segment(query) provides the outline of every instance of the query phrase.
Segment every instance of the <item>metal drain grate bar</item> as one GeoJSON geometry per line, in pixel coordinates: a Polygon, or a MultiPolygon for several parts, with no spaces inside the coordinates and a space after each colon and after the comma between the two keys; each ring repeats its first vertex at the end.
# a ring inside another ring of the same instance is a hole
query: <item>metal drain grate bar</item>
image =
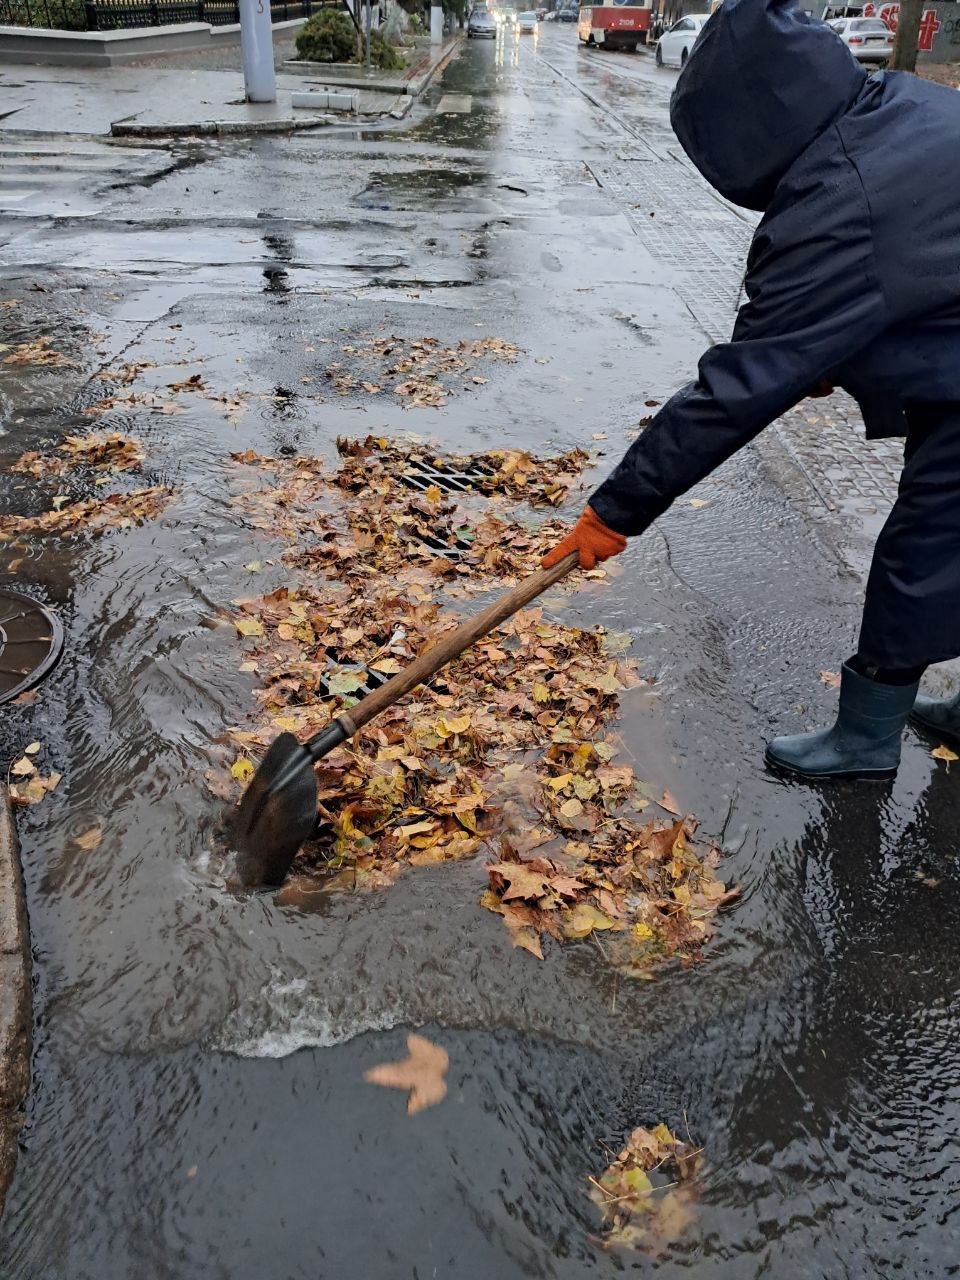
{"type": "Polygon", "coordinates": [[[425,533],[416,529],[411,536],[431,550],[451,560],[458,560],[471,546],[471,541],[461,537],[456,537],[452,543],[446,541],[442,538],[425,533]]]}
{"type": "Polygon", "coordinates": [[[439,464],[418,461],[410,471],[405,471],[399,476],[404,484],[419,491],[424,491],[432,486],[436,486],[447,492],[465,492],[482,490],[483,482],[493,477],[497,472],[479,464],[475,464],[463,470],[459,470],[439,464]]]}

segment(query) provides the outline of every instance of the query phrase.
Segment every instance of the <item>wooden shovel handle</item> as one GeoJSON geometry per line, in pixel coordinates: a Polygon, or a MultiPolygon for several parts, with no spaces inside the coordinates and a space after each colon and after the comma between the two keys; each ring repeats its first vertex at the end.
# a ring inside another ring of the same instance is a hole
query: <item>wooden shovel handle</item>
{"type": "Polygon", "coordinates": [[[471,646],[577,567],[579,562],[579,553],[573,552],[549,569],[541,569],[501,596],[478,614],[463,623],[434,646],[424,651],[407,667],[361,700],[339,719],[341,723],[349,722],[355,731],[388,708],[404,695],[425,681],[471,646]]]}

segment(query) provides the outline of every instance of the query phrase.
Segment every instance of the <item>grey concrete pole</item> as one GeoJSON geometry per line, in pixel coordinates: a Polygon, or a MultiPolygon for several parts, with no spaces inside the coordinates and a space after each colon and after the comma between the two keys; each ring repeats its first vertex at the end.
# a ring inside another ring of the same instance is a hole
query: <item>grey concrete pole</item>
{"type": "Polygon", "coordinates": [[[241,46],[246,98],[249,102],[276,102],[276,89],[270,0],[239,0],[241,35],[241,46]]]}

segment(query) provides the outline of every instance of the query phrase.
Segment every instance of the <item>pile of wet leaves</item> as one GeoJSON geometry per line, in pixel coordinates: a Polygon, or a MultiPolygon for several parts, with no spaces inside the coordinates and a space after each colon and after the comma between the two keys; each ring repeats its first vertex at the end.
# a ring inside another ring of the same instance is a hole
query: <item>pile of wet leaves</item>
{"type": "MultiPolygon", "coordinates": [[[[123,492],[111,492],[88,497],[66,492],[53,496],[51,509],[30,516],[0,515],[0,535],[7,540],[29,534],[72,536],[83,534],[97,535],[112,529],[129,528],[156,517],[163,511],[173,494],[169,487],[154,485],[123,492]]],[[[80,480],[92,479],[95,487],[109,484],[111,476],[142,468],[146,452],[140,440],[118,433],[91,433],[85,436],[68,435],[56,450],[48,454],[28,451],[11,466],[13,471],[40,479],[75,477],[80,480]]]]}
{"type": "Polygon", "coordinates": [[[590,1197],[602,1214],[604,1229],[603,1244],[609,1249],[626,1248],[656,1254],[680,1237],[692,1219],[701,1154],[693,1145],[682,1141],[662,1123],[651,1130],[641,1127],[631,1132],[624,1146],[599,1177],[589,1177],[590,1197]]]}
{"type": "MultiPolygon", "coordinates": [[[[665,957],[697,958],[717,910],[733,895],[718,876],[719,851],[697,841],[695,824],[665,795],[658,805],[627,759],[613,727],[621,694],[645,682],[619,635],[561,624],[537,607],[522,611],[319,764],[319,823],[282,898],[293,903],[334,888],[382,888],[409,867],[488,855],[488,886],[480,902],[502,917],[513,943],[542,958],[544,937],[560,942],[589,938],[620,971],[643,977],[665,957]]],[[[259,677],[257,723],[230,734],[240,750],[230,769],[236,784],[248,781],[257,758],[279,731],[310,736],[459,623],[451,602],[510,585],[532,570],[559,536],[560,525],[533,512],[534,505],[550,507],[570,490],[587,458],[578,451],[553,459],[511,450],[450,458],[419,445],[371,438],[340,442],[341,466],[330,471],[319,458],[273,459],[249,452],[235,456],[247,485],[236,502],[248,523],[285,543],[284,560],[307,571],[295,585],[237,603],[233,621],[246,649],[242,669],[259,677]],[[406,481],[426,464],[480,476],[480,490],[410,489],[406,481]]]]}
{"type": "Polygon", "coordinates": [[[17,344],[0,344],[0,362],[7,366],[56,368],[75,367],[75,362],[53,347],[51,336],[42,336],[35,339],[17,344]]]}
{"type": "Polygon", "coordinates": [[[58,786],[63,776],[58,771],[44,775],[37,766],[37,759],[42,750],[42,744],[38,741],[29,744],[24,750],[23,755],[10,766],[7,782],[8,795],[13,805],[31,805],[39,803],[58,786]]]}
{"type": "Polygon", "coordinates": [[[84,534],[100,534],[112,529],[133,527],[160,514],[171,498],[173,491],[165,486],[151,486],[124,493],[113,493],[98,497],[71,501],[69,496],[55,497],[53,509],[34,516],[0,515],[0,534],[8,538],[28,534],[54,534],[64,536],[84,534]]]}
{"type": "Polygon", "coordinates": [[[537,506],[561,506],[589,460],[589,455],[579,448],[555,457],[538,457],[527,451],[515,449],[496,449],[468,455],[444,455],[428,446],[403,446],[386,438],[369,435],[362,441],[338,440],[338,449],[344,459],[335,482],[348,493],[388,492],[398,478],[404,484],[423,489],[437,497],[444,492],[476,491],[490,497],[503,497],[537,506]]]}
{"type": "Polygon", "coordinates": [[[362,333],[355,341],[341,345],[340,352],[347,359],[328,362],[323,374],[337,394],[345,396],[361,391],[373,396],[386,391],[398,396],[410,407],[441,407],[460,385],[468,389],[484,385],[489,379],[476,372],[477,366],[487,359],[515,361],[520,351],[515,344],[493,336],[459,342],[451,347],[432,337],[408,339],[396,336],[382,337],[362,333]]]}
{"type": "Polygon", "coordinates": [[[98,473],[120,472],[141,467],[145,458],[145,450],[140,440],[118,433],[101,434],[92,433],[83,436],[68,435],[54,453],[45,455],[38,452],[24,453],[12,466],[11,470],[38,478],[63,475],[74,470],[86,470],[98,473]]]}

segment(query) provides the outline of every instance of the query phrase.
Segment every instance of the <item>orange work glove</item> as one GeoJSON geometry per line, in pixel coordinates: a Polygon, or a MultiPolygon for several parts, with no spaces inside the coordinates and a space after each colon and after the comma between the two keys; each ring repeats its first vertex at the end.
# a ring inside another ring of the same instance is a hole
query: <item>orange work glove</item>
{"type": "Polygon", "coordinates": [[[560,543],[541,560],[542,568],[550,568],[574,551],[578,552],[580,569],[593,569],[597,563],[625,551],[627,544],[626,537],[608,527],[588,505],[574,527],[560,543]]]}

